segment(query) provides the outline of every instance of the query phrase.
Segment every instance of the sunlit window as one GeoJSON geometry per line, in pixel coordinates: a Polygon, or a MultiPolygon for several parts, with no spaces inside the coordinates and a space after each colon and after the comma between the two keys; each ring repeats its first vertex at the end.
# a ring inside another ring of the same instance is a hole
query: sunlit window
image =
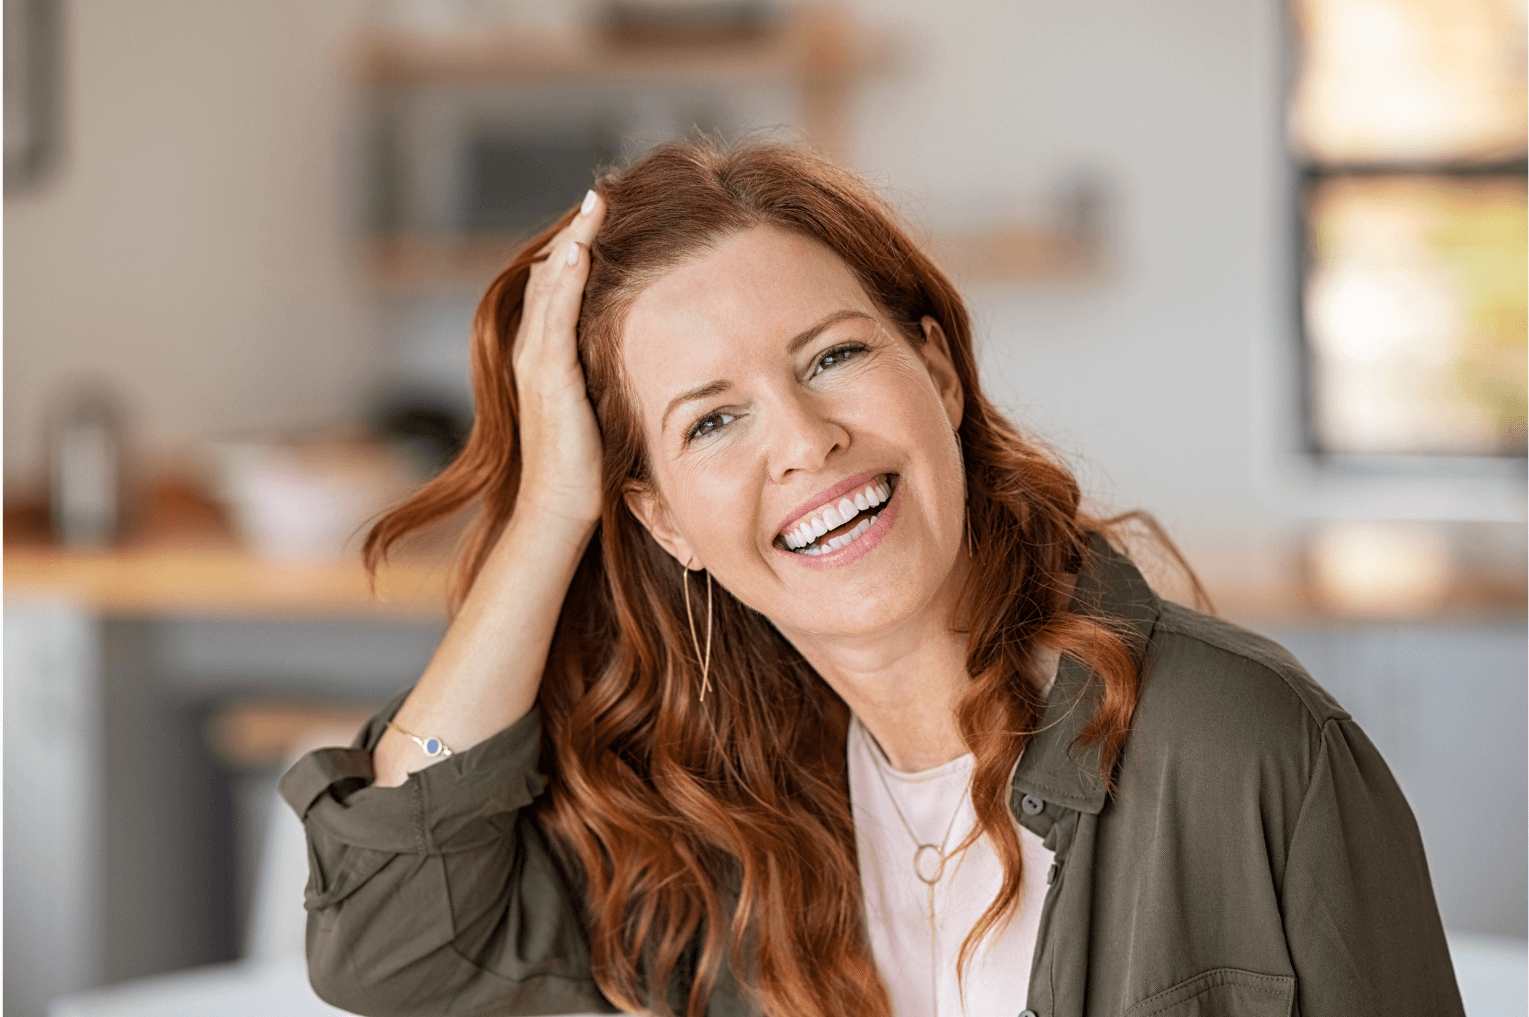
{"type": "Polygon", "coordinates": [[[1524,456],[1529,261],[1526,257],[1526,135],[1525,6],[1522,0],[1297,0],[1296,9],[1301,61],[1289,122],[1292,149],[1301,168],[1302,308],[1310,444],[1317,452],[1374,456],[1524,456]]]}

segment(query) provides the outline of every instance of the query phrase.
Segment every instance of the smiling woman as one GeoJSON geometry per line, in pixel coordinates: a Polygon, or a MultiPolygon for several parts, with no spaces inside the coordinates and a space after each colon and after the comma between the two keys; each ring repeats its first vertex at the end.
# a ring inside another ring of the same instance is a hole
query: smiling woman
{"type": "Polygon", "coordinates": [[[1157,597],[1110,542],[1110,523],[1082,513],[1075,479],[986,400],[977,377],[970,323],[960,296],[861,180],[793,148],[672,144],[602,178],[581,206],[528,245],[489,288],[474,324],[475,431],[456,463],[377,523],[366,545],[372,567],[403,535],[470,505],[481,510],[462,559],[451,628],[419,683],[386,706],[350,747],[310,754],[284,777],[283,792],[309,828],[310,975],[323,997],[362,1014],[540,1013],[615,1009],[721,1015],[1125,1014],[1349,1014],[1392,1005],[1460,1013],[1416,826],[1385,766],[1347,715],[1277,646],[1157,597]]]}

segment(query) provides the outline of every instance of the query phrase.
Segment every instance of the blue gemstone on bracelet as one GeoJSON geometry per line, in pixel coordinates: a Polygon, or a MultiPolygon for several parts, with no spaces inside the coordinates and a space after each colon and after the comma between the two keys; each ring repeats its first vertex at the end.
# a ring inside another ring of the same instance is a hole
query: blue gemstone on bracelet
{"type": "Polygon", "coordinates": [[[427,755],[432,756],[438,755],[441,752],[443,745],[440,739],[435,737],[426,738],[423,748],[427,755]]]}

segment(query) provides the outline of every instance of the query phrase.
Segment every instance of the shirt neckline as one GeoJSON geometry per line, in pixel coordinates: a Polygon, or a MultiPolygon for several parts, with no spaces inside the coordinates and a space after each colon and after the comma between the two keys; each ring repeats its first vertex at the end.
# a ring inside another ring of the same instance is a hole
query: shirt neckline
{"type": "Polygon", "coordinates": [[[862,736],[869,750],[874,756],[873,765],[878,765],[889,778],[908,783],[921,783],[940,779],[957,772],[969,771],[974,765],[974,755],[969,752],[947,762],[920,771],[907,771],[899,769],[892,764],[874,736],[859,720],[858,716],[851,712],[851,736],[862,736]]]}

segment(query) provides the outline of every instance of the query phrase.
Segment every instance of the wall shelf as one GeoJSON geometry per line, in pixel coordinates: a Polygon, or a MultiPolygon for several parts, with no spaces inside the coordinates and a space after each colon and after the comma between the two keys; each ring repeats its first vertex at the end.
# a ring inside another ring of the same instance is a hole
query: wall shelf
{"type": "Polygon", "coordinates": [[[896,39],[888,33],[866,33],[837,12],[821,11],[794,14],[768,30],[740,38],[668,42],[627,42],[594,30],[561,33],[491,30],[451,35],[429,35],[377,29],[362,37],[352,58],[356,76],[375,87],[413,87],[606,82],[623,83],[782,84],[798,88],[800,124],[811,143],[830,154],[844,155],[849,91],[860,79],[893,70],[899,62],[896,39]]]}

